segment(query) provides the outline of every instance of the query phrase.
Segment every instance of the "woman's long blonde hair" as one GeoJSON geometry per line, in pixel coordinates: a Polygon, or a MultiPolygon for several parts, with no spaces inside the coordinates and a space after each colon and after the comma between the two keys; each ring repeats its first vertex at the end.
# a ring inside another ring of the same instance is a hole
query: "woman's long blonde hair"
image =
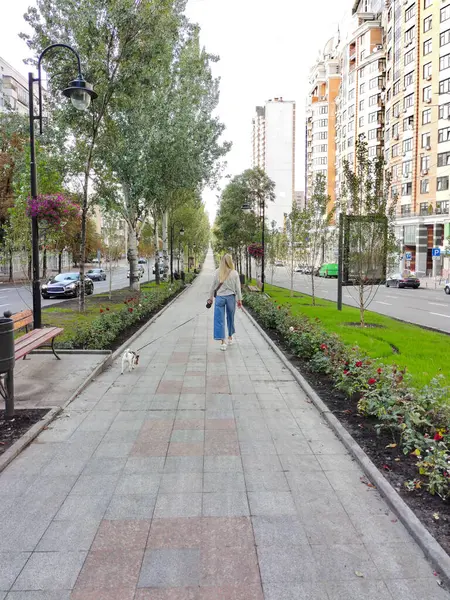
{"type": "Polygon", "coordinates": [[[234,264],[231,255],[225,254],[222,258],[220,263],[219,270],[219,282],[223,283],[228,277],[231,271],[234,270],[234,264]]]}

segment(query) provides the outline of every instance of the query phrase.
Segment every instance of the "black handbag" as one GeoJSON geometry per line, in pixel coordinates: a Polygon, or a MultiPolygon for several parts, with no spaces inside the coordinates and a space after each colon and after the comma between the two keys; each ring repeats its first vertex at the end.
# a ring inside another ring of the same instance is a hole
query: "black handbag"
{"type": "MultiPolygon", "coordinates": [[[[223,282],[222,281],[214,291],[214,298],[218,297],[217,296],[217,293],[223,284],[223,282]]],[[[209,298],[206,304],[206,308],[209,309],[210,309],[212,305],[212,301],[210,301],[209,298]]]]}

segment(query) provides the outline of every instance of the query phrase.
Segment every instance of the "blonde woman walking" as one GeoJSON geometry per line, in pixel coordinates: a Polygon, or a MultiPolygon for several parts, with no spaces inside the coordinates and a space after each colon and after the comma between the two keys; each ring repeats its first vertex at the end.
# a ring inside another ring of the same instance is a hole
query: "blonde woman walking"
{"type": "Polygon", "coordinates": [[[222,257],[219,268],[216,270],[210,292],[209,302],[212,303],[215,296],[214,319],[214,339],[221,342],[220,350],[225,351],[227,348],[225,330],[225,313],[226,315],[228,334],[228,344],[232,345],[235,331],[234,321],[236,305],[240,308],[242,307],[242,294],[239,276],[234,267],[232,258],[228,253],[222,257]]]}

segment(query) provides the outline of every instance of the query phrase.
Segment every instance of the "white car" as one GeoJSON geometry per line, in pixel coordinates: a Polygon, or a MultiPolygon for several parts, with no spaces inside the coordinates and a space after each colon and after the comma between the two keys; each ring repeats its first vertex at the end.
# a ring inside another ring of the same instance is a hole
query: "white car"
{"type": "MultiPolygon", "coordinates": [[[[137,274],[140,280],[144,275],[144,268],[141,266],[143,265],[138,265],[137,274]]],[[[128,268],[127,276],[128,280],[130,277],[130,271],[128,268]]]]}

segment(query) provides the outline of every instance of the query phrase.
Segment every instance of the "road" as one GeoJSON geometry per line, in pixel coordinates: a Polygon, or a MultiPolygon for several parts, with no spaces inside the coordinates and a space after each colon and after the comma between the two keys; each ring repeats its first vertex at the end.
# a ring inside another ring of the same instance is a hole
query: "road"
{"type": "MultiPolygon", "coordinates": [[[[31,286],[27,285],[13,286],[10,284],[2,284],[0,287],[0,316],[5,311],[10,311],[14,313],[27,309],[32,309],[32,303],[31,286]]],[[[126,287],[128,283],[127,273],[128,269],[126,266],[119,266],[117,269],[113,270],[112,289],[118,289],[126,287]]],[[[109,289],[109,272],[106,281],[94,282],[94,294],[106,293],[109,289]]],[[[63,299],[54,299],[42,300],[43,307],[57,304],[65,300],[63,299]]],[[[148,274],[147,265],[144,265],[145,269],[143,278],[140,282],[146,282],[148,278],[148,274]]],[[[154,279],[152,272],[153,266],[153,262],[150,265],[150,280],[154,279]]]]}
{"type": "MultiPolygon", "coordinates": [[[[417,290],[411,289],[392,289],[381,285],[370,307],[372,311],[413,323],[450,333],[450,297],[445,294],[442,288],[436,290],[421,288],[417,290]]],[[[337,301],[337,279],[325,279],[316,277],[316,296],[333,301],[337,301]]],[[[296,273],[294,279],[294,286],[295,290],[309,294],[311,293],[311,277],[296,273]]],[[[290,288],[290,277],[285,267],[277,267],[272,284],[290,288]]],[[[356,288],[350,287],[343,287],[343,303],[352,306],[359,306],[355,300],[357,296],[356,288]]],[[[272,283],[270,272],[266,277],[266,283],[272,283]]]]}

